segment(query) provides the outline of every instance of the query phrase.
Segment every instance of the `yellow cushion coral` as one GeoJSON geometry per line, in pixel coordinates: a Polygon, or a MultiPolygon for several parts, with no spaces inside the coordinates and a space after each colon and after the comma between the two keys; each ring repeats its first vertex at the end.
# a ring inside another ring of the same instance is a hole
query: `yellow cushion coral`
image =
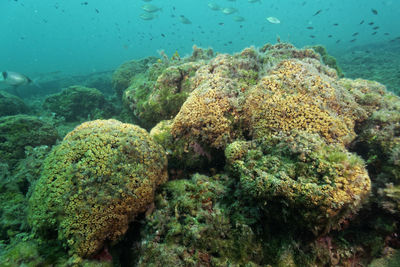
{"type": "Polygon", "coordinates": [[[154,142],[148,133],[139,127],[114,120],[96,120],[82,124],[68,134],[60,144],[53,149],[45,161],[42,174],[36,185],[29,202],[29,221],[36,233],[46,239],[51,233],[58,232],[58,237],[71,252],[83,257],[87,257],[93,255],[101,249],[106,241],[115,241],[125,233],[129,224],[138,213],[145,211],[147,206],[153,202],[154,191],[157,186],[167,180],[167,162],[164,150],[154,142]]]}

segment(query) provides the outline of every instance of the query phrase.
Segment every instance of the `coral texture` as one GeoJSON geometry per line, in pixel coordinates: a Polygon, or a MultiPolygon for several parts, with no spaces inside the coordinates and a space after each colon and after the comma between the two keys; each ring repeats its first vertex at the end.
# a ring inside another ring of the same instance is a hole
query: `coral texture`
{"type": "Polygon", "coordinates": [[[29,221],[34,230],[39,236],[46,237],[57,231],[59,239],[73,252],[83,257],[92,256],[104,247],[105,242],[115,241],[125,233],[129,224],[139,212],[145,211],[147,206],[152,203],[155,188],[167,180],[166,167],[167,163],[164,150],[154,142],[147,132],[139,127],[114,120],[97,120],[84,123],[68,134],[60,144],[53,149],[45,161],[42,174],[29,201],[29,221]]]}
{"type": "Polygon", "coordinates": [[[346,151],[338,145],[328,145],[317,135],[304,132],[292,132],[291,135],[280,134],[257,142],[235,142],[226,149],[227,162],[229,163],[232,174],[240,179],[240,185],[245,195],[250,196],[256,200],[265,212],[267,218],[274,218],[280,223],[291,223],[296,220],[296,226],[290,226],[318,234],[328,231],[332,228],[339,228],[339,224],[356,213],[367,197],[371,186],[369,177],[362,160],[357,156],[346,151]]]}

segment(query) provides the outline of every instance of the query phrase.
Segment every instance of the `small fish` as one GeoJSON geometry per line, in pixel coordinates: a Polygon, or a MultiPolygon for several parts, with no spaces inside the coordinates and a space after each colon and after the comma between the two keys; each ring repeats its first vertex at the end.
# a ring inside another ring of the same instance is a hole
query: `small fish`
{"type": "Polygon", "coordinates": [[[353,39],[349,41],[352,43],[354,42],[358,39],[353,39]]]}
{"type": "Polygon", "coordinates": [[[341,41],[339,38],[336,42],[336,43],[340,43],[341,41]]]}
{"type": "Polygon", "coordinates": [[[95,12],[98,13],[99,13],[99,11],[96,7],[95,12]]]}
{"type": "Polygon", "coordinates": [[[360,33],[356,32],[352,34],[352,36],[356,36],[360,33]]]}
{"type": "Polygon", "coordinates": [[[152,13],[156,12],[161,10],[162,9],[154,5],[150,4],[146,4],[142,6],[142,9],[147,12],[152,13]]]}
{"type": "Polygon", "coordinates": [[[165,34],[161,33],[162,38],[163,37],[166,37],[165,34]]]}
{"type": "Polygon", "coordinates": [[[246,19],[244,17],[240,16],[234,16],[233,19],[234,21],[238,22],[242,22],[246,19]]]}
{"type": "Polygon", "coordinates": [[[328,35],[328,38],[332,38],[332,35],[328,35]]]}
{"type": "Polygon", "coordinates": [[[16,87],[32,83],[32,80],[28,77],[22,74],[16,72],[8,71],[3,71],[0,76],[0,82],[3,82],[9,85],[16,87]]]}
{"type": "Polygon", "coordinates": [[[316,36],[312,35],[309,36],[309,37],[314,39],[316,36]]]}
{"type": "Polygon", "coordinates": [[[313,30],[315,28],[311,26],[307,26],[309,27],[306,27],[306,29],[313,30]]]}
{"type": "Polygon", "coordinates": [[[387,36],[390,34],[386,32],[386,33],[383,34],[387,36]]]}
{"type": "Polygon", "coordinates": [[[157,15],[152,13],[142,13],[139,17],[143,20],[148,20],[146,21],[152,20],[157,17],[157,15]]]}
{"type": "Polygon", "coordinates": [[[88,5],[88,2],[82,2],[81,5],[88,5]]]}
{"type": "Polygon", "coordinates": [[[278,18],[274,17],[268,17],[265,19],[269,22],[273,24],[279,24],[280,22],[280,20],[278,18]]]}
{"type": "Polygon", "coordinates": [[[364,20],[363,20],[359,23],[360,25],[364,23],[364,20]]]}
{"type": "Polygon", "coordinates": [[[333,26],[338,26],[339,24],[338,23],[334,23],[333,26]]]}
{"type": "Polygon", "coordinates": [[[192,24],[192,22],[187,18],[183,15],[180,15],[179,20],[180,18],[181,23],[186,24],[192,24]]]}
{"type": "Polygon", "coordinates": [[[322,9],[321,9],[316,12],[315,13],[313,16],[315,16],[321,13],[322,11],[322,9]]]}
{"type": "Polygon", "coordinates": [[[221,9],[219,5],[213,2],[211,2],[207,4],[210,9],[214,11],[220,10],[221,9]]]}
{"type": "Polygon", "coordinates": [[[237,12],[237,9],[232,7],[228,7],[226,8],[222,8],[221,10],[224,14],[229,15],[234,13],[237,12]]]}
{"type": "Polygon", "coordinates": [[[376,30],[380,28],[379,26],[372,27],[374,28],[372,29],[376,30]]]}
{"type": "Polygon", "coordinates": [[[368,23],[368,25],[373,25],[374,23],[375,22],[372,22],[368,23]]]}
{"type": "Polygon", "coordinates": [[[378,15],[378,11],[375,9],[371,9],[371,11],[374,15],[378,15]]]}
{"type": "Polygon", "coordinates": [[[376,35],[378,33],[376,31],[371,34],[372,35],[376,35]]]}
{"type": "Polygon", "coordinates": [[[218,25],[223,26],[225,24],[223,22],[219,22],[218,25]]]}

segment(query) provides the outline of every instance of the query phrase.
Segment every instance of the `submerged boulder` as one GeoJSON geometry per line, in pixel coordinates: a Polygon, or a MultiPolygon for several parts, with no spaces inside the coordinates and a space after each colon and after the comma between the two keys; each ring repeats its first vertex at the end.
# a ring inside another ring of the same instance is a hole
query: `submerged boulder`
{"type": "Polygon", "coordinates": [[[89,88],[81,86],[70,86],[59,93],[47,97],[43,104],[44,108],[53,112],[58,116],[64,117],[67,122],[99,118],[110,117],[113,112],[113,108],[102,93],[98,90],[94,88],[89,88]]]}
{"type": "Polygon", "coordinates": [[[16,115],[12,116],[0,117],[0,162],[7,163],[11,167],[15,165],[19,159],[25,158],[25,147],[30,146],[34,147],[44,145],[50,146],[54,145],[58,137],[58,133],[54,126],[34,116],[22,115],[16,115]]]}
{"type": "Polygon", "coordinates": [[[0,91],[0,117],[3,116],[14,115],[27,113],[29,110],[28,106],[23,102],[23,100],[16,96],[10,94],[6,92],[2,91],[1,93],[0,91]]]}
{"type": "Polygon", "coordinates": [[[29,202],[29,212],[28,219],[35,233],[44,240],[51,239],[55,233],[61,242],[74,254],[84,257],[96,256],[110,242],[118,240],[127,230],[129,224],[137,214],[146,210],[153,201],[155,188],[167,180],[167,162],[164,151],[159,145],[155,143],[146,131],[135,125],[125,124],[115,120],[96,120],[81,124],[66,136],[62,142],[52,150],[44,162],[43,171],[35,187],[29,202]]]}

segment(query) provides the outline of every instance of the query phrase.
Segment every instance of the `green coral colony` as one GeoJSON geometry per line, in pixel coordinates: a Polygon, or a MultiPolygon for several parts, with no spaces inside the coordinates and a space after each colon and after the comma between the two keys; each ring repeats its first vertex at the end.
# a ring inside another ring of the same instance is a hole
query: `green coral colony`
{"type": "Polygon", "coordinates": [[[400,99],[375,81],[345,79],[335,60],[320,46],[298,49],[285,42],[258,48],[250,47],[236,54],[215,54],[212,50],[195,47],[191,56],[181,58],[177,53],[172,57],[150,58],[125,63],[114,73],[112,83],[120,103],[111,103],[99,90],[78,86],[71,87],[46,99],[42,108],[53,112],[53,126],[33,116],[14,114],[30,112],[18,98],[5,94],[1,94],[1,114],[8,115],[0,120],[1,155],[0,216],[1,251],[0,256],[2,266],[308,266],[393,266],[399,263],[400,169],[400,99]],[[59,125],[59,117],[79,125],[71,131],[59,125]],[[57,130],[68,133],[56,146],[57,130]],[[35,129],[35,136],[26,129],[35,129]]]}

